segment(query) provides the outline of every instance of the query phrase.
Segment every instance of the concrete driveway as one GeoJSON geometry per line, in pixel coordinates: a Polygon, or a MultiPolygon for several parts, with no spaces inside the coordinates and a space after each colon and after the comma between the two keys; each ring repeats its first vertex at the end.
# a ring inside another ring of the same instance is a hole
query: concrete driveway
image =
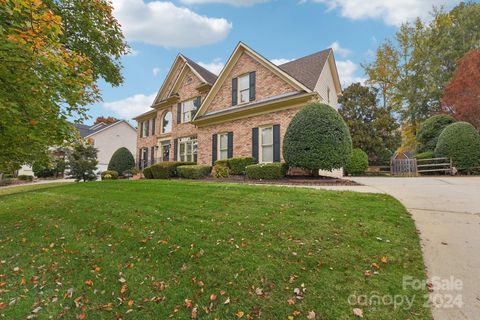
{"type": "Polygon", "coordinates": [[[431,295],[433,316],[435,320],[452,319],[480,319],[480,177],[421,177],[409,178],[361,177],[354,180],[378,191],[390,194],[400,200],[412,214],[420,234],[425,261],[429,278],[434,281],[442,279],[441,284],[443,288],[437,288],[431,295]],[[460,307],[462,301],[464,305],[460,307]]]}

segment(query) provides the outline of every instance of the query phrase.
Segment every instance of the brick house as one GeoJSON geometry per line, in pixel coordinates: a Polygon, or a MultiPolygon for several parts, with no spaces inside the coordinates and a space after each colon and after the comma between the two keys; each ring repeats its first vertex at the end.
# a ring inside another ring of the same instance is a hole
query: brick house
{"type": "Polygon", "coordinates": [[[299,59],[277,66],[244,44],[239,43],[232,54],[218,77],[181,54],[177,56],[149,111],[136,117],[137,125],[137,160],[142,167],[160,161],[194,161],[200,164],[211,164],[218,159],[242,156],[253,156],[260,162],[272,162],[283,161],[282,150],[283,137],[292,118],[305,104],[320,101],[337,109],[337,98],[342,92],[332,49],[327,49],[299,59]]]}

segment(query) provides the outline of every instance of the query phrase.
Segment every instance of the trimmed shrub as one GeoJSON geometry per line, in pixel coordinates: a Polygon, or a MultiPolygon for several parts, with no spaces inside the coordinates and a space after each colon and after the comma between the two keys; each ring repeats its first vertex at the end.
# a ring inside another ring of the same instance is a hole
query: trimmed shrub
{"type": "Polygon", "coordinates": [[[147,167],[143,169],[143,174],[145,179],[153,179],[153,175],[152,172],[151,167],[147,167]]]}
{"type": "Polygon", "coordinates": [[[263,180],[263,179],[267,180],[280,179],[284,177],[289,167],[284,163],[274,162],[276,163],[264,163],[246,166],[246,174],[249,179],[259,180],[263,180]]]}
{"type": "Polygon", "coordinates": [[[329,105],[316,103],[306,106],[296,114],[288,126],[283,143],[283,156],[287,164],[291,167],[300,167],[310,170],[315,174],[319,169],[326,170],[331,170],[345,167],[350,157],[352,150],[352,142],[348,127],[338,112],[329,105]]]}
{"type": "Polygon", "coordinates": [[[228,178],[230,175],[230,170],[225,161],[226,160],[216,161],[214,168],[213,166],[213,171],[212,173],[215,178],[228,178]]]}
{"type": "Polygon", "coordinates": [[[117,171],[111,170],[106,170],[108,171],[103,171],[101,174],[101,179],[104,180],[114,180],[118,179],[119,175],[117,171]]]}
{"type": "Polygon", "coordinates": [[[360,175],[365,174],[368,168],[368,155],[362,150],[358,148],[354,148],[352,152],[351,156],[346,166],[346,172],[351,175],[360,175]]]}
{"type": "Polygon", "coordinates": [[[193,162],[160,162],[149,167],[147,167],[151,169],[152,179],[169,179],[173,177],[177,176],[177,167],[181,166],[190,165],[195,165],[195,163],[193,162]]]}
{"type": "Polygon", "coordinates": [[[229,174],[234,175],[245,175],[245,167],[256,163],[255,159],[252,157],[235,157],[230,159],[218,160],[214,163],[216,164],[226,166],[227,166],[229,170],[229,174]]]}
{"type": "Polygon", "coordinates": [[[134,158],[132,154],[127,148],[123,147],[115,151],[110,160],[108,166],[108,170],[111,171],[115,171],[122,175],[125,171],[130,170],[135,167],[135,162],[134,158]]]}
{"type": "Polygon", "coordinates": [[[437,145],[435,149],[435,156],[451,158],[454,166],[459,170],[471,171],[469,170],[480,165],[480,135],[470,123],[464,122],[458,122],[448,125],[439,136],[437,145]]]}
{"type": "Polygon", "coordinates": [[[1,180],[0,181],[0,186],[6,186],[11,184],[12,182],[11,178],[5,178],[1,180]]]}
{"type": "Polygon", "coordinates": [[[420,153],[419,153],[414,156],[415,159],[427,159],[434,158],[434,154],[433,151],[428,151],[420,153]]]}
{"type": "Polygon", "coordinates": [[[18,180],[27,181],[33,181],[33,176],[29,175],[18,175],[17,178],[18,180]]]}
{"type": "Polygon", "coordinates": [[[177,173],[179,177],[189,179],[198,179],[206,177],[211,174],[212,167],[208,165],[187,165],[185,166],[178,166],[177,169],[177,173]]]}
{"type": "Polygon", "coordinates": [[[425,120],[421,125],[416,135],[417,145],[417,153],[422,153],[428,151],[434,152],[437,144],[438,138],[445,127],[457,121],[451,116],[447,115],[435,115],[425,120]]]}

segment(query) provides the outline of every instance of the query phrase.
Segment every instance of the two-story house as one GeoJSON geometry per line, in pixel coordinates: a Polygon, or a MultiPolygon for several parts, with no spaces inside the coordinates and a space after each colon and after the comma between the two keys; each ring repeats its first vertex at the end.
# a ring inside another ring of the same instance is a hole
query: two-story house
{"type": "Polygon", "coordinates": [[[173,65],[154,101],[151,110],[134,118],[138,121],[137,144],[137,159],[142,167],[158,161],[194,161],[200,164],[213,164],[216,160],[240,156],[253,156],[260,162],[277,162],[283,160],[282,151],[283,137],[292,118],[306,104],[319,101],[337,108],[337,98],[342,92],[332,49],[326,50],[277,66],[244,44],[239,43],[232,54],[218,77],[181,54],[177,56],[173,65]]]}

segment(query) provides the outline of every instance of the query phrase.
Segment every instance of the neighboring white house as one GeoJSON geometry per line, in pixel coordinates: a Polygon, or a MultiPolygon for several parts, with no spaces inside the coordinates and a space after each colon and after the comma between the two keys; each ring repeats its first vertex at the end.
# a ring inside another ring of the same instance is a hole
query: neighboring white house
{"type": "Polygon", "coordinates": [[[94,147],[98,149],[98,171],[101,172],[107,170],[108,164],[114,152],[122,147],[127,148],[134,156],[136,151],[136,141],[137,137],[135,128],[131,126],[126,120],[121,120],[111,124],[100,123],[92,126],[77,124],[73,124],[78,130],[82,138],[92,141],[94,147]]]}

